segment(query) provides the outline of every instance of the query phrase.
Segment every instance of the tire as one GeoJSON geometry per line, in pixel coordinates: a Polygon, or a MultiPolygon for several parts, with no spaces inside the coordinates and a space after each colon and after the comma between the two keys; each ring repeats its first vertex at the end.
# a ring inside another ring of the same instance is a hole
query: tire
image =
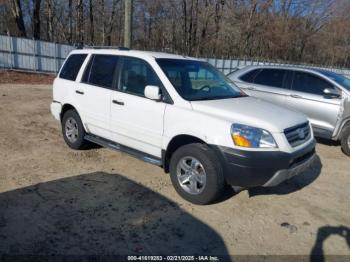
{"type": "Polygon", "coordinates": [[[219,197],[223,192],[225,183],[222,168],[214,152],[205,144],[194,143],[192,144],[185,145],[176,150],[173,154],[170,161],[170,174],[172,183],[175,189],[181,197],[190,202],[195,204],[204,205],[211,203],[219,197]]]}
{"type": "Polygon", "coordinates": [[[74,109],[70,109],[65,112],[63,116],[61,124],[62,128],[62,132],[64,139],[66,143],[70,148],[78,150],[85,149],[87,148],[89,144],[88,141],[84,140],[85,132],[84,128],[79,115],[74,109]]]}
{"type": "Polygon", "coordinates": [[[348,127],[345,127],[342,133],[341,142],[341,147],[343,151],[346,155],[350,156],[350,126],[346,126],[348,127]]]}

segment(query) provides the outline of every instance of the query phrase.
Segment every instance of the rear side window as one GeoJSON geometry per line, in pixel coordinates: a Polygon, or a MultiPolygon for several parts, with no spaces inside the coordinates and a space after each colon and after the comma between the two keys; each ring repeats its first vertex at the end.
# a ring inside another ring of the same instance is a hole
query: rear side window
{"type": "Polygon", "coordinates": [[[135,58],[131,58],[123,57],[123,64],[120,75],[120,87],[121,91],[128,93],[133,94],[140,96],[144,96],[144,90],[147,85],[153,85],[161,87],[161,83],[158,77],[148,63],[140,59],[135,58]]]}
{"type": "Polygon", "coordinates": [[[118,61],[118,56],[108,55],[93,55],[83,75],[82,82],[102,87],[108,88],[112,88],[114,76],[118,61]]]}
{"type": "Polygon", "coordinates": [[[75,81],[80,68],[84,61],[87,56],[87,54],[73,54],[69,56],[62,69],[59,76],[60,78],[68,80],[75,81]]]}
{"type": "Polygon", "coordinates": [[[294,76],[292,87],[292,89],[297,91],[309,93],[317,95],[324,95],[323,91],[327,88],[331,89],[335,89],[330,83],[324,80],[317,76],[307,73],[295,71],[294,76]]]}
{"type": "Polygon", "coordinates": [[[254,69],[256,70],[252,70],[246,73],[239,77],[239,79],[241,79],[243,81],[250,83],[252,83],[256,74],[261,70],[259,69],[254,69]]]}
{"type": "Polygon", "coordinates": [[[280,88],[282,88],[284,79],[286,72],[286,70],[274,69],[263,69],[258,73],[254,79],[254,83],[262,85],[270,86],[280,88]]]}

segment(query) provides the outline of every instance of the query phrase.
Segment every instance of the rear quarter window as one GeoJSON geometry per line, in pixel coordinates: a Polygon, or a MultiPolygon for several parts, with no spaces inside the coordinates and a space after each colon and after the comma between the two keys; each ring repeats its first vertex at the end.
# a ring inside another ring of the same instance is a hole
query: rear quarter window
{"type": "Polygon", "coordinates": [[[87,56],[87,54],[73,54],[69,56],[62,69],[59,75],[59,79],[60,78],[68,80],[75,81],[78,73],[84,61],[87,56]]]}
{"type": "Polygon", "coordinates": [[[252,83],[254,79],[254,78],[256,75],[260,70],[261,69],[254,69],[256,70],[252,70],[246,73],[245,73],[239,77],[239,79],[245,82],[252,83]]]}

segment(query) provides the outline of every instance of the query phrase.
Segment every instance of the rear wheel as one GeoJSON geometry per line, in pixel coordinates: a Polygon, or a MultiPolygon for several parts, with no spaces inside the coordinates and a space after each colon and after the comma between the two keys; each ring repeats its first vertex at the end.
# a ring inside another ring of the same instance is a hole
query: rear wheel
{"type": "Polygon", "coordinates": [[[221,166],[214,152],[207,146],[203,144],[198,144],[196,143],[183,146],[176,150],[172,156],[170,162],[170,172],[172,184],[180,196],[192,203],[204,205],[212,202],[218,198],[222,194],[224,187],[224,179],[221,166]]]}
{"type": "Polygon", "coordinates": [[[350,156],[350,126],[347,126],[342,133],[341,144],[342,149],[345,154],[349,156],[350,156]]]}
{"type": "Polygon", "coordinates": [[[62,131],[64,139],[66,143],[70,148],[75,149],[85,149],[89,145],[88,141],[84,140],[85,132],[83,125],[79,116],[77,112],[73,109],[72,109],[65,112],[62,119],[62,131]]]}

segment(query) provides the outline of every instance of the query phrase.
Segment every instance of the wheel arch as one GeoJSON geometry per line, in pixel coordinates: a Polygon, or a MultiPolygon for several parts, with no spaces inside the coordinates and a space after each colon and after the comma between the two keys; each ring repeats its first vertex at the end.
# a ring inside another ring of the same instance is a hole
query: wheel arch
{"type": "Polygon", "coordinates": [[[72,105],[68,103],[67,103],[63,105],[62,108],[60,115],[60,119],[62,122],[62,119],[66,111],[67,112],[69,110],[73,109],[74,110],[79,114],[76,108],[72,105]]]}
{"type": "Polygon", "coordinates": [[[182,146],[189,144],[195,143],[199,143],[206,144],[206,142],[202,139],[192,135],[185,134],[181,134],[173,137],[168,144],[166,150],[162,150],[162,158],[163,168],[166,173],[169,173],[169,168],[170,160],[172,155],[176,150],[182,146]]]}
{"type": "Polygon", "coordinates": [[[350,126],[350,117],[347,117],[347,118],[343,120],[339,128],[338,129],[337,134],[334,136],[332,137],[336,138],[333,140],[341,140],[343,135],[344,130],[349,126],[350,126]]]}

